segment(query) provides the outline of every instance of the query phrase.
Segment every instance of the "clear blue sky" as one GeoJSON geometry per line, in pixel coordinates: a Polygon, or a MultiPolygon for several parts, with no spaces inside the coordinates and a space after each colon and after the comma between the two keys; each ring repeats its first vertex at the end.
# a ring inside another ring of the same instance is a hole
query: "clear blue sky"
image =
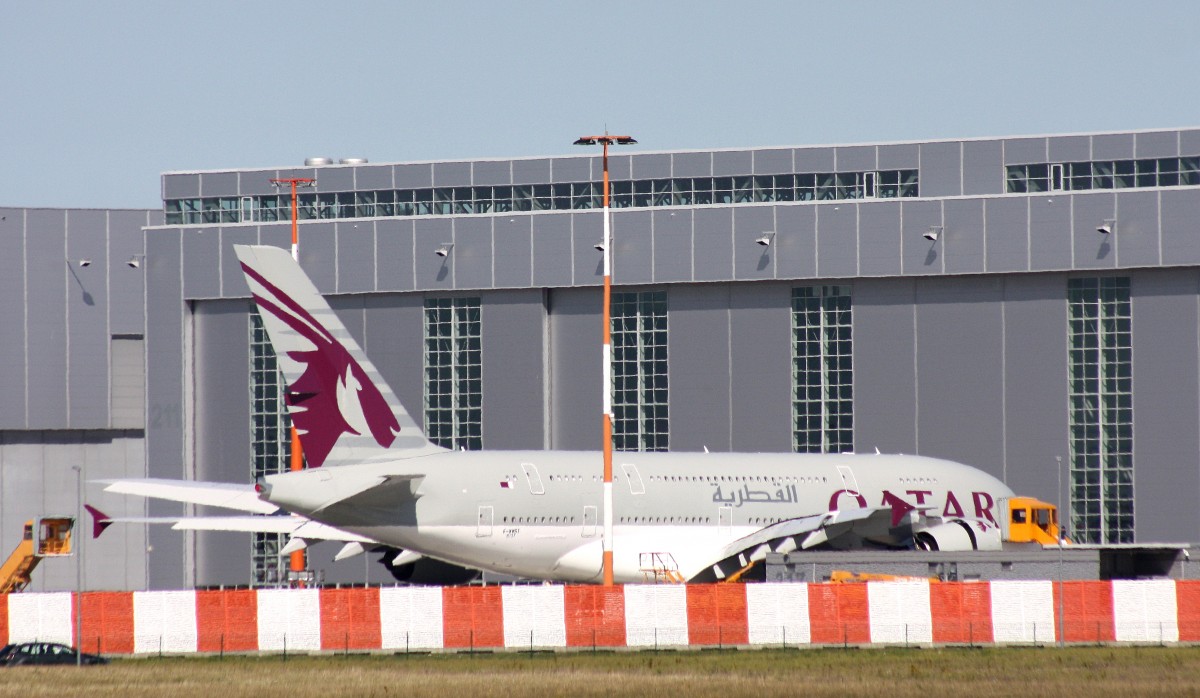
{"type": "Polygon", "coordinates": [[[195,3],[111,0],[102,2],[11,1],[0,13],[0,206],[159,207],[159,176],[163,171],[298,165],[307,156],[366,157],[375,162],[564,154],[577,135],[603,130],[632,133],[646,150],[836,143],[1200,126],[1200,2],[679,2],[371,2],[206,0],[195,3]]]}

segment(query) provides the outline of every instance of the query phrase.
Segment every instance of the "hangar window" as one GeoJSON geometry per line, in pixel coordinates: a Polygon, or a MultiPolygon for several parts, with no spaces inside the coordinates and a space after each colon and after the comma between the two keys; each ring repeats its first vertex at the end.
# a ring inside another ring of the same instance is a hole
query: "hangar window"
{"type": "MultiPolygon", "coordinates": [[[[279,371],[275,354],[269,342],[264,325],[256,310],[249,314],[249,383],[251,443],[251,478],[281,473],[289,470],[291,454],[291,422],[283,398],[285,384],[279,371]]],[[[273,586],[285,581],[287,572],[287,557],[278,555],[285,542],[286,534],[254,532],[252,536],[251,565],[251,578],[253,586],[273,586]]]]}
{"type": "Polygon", "coordinates": [[[667,300],[666,291],[614,292],[612,303],[611,331],[612,343],[612,400],[615,419],[613,432],[614,448],[624,451],[664,451],[668,449],[667,300]]]}
{"type": "Polygon", "coordinates": [[[451,449],[477,450],[482,448],[481,408],[482,404],[480,298],[427,298],[424,305],[424,419],[428,438],[439,445],[451,449]]]}
{"type": "Polygon", "coordinates": [[[849,286],[813,286],[793,288],[792,297],[792,327],[793,369],[792,374],[793,450],[805,453],[841,453],[853,450],[853,401],[851,296],[849,286]]]}
{"type": "Polygon", "coordinates": [[[1071,455],[1070,470],[1070,534],[1075,540],[1090,543],[1134,543],[1134,491],[1131,309],[1129,277],[1094,277],[1068,280],[1068,340],[1071,455]]]}
{"type": "Polygon", "coordinates": [[[1010,165],[1006,167],[1007,193],[1032,193],[1049,191],[1136,188],[1200,185],[1200,156],[1092,161],[1061,163],[1041,163],[1010,165]]]}

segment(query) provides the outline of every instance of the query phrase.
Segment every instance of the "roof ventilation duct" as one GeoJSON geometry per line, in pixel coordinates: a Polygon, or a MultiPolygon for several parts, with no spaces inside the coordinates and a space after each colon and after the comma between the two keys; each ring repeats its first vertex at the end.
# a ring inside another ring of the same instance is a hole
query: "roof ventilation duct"
{"type": "Polygon", "coordinates": [[[349,158],[341,158],[338,162],[338,164],[343,165],[364,165],[368,163],[368,160],[365,158],[351,157],[349,158]]]}
{"type": "Polygon", "coordinates": [[[309,157],[304,160],[305,166],[322,166],[333,165],[333,159],[325,157],[309,157]]]}

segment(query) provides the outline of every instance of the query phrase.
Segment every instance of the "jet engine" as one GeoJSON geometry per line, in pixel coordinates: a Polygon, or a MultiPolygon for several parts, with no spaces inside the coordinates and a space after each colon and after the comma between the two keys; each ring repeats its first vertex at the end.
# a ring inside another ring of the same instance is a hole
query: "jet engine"
{"type": "Polygon", "coordinates": [[[393,561],[402,552],[394,548],[384,548],[379,551],[383,553],[379,561],[398,582],[411,585],[453,586],[470,583],[480,577],[480,571],[459,566],[433,559],[422,557],[413,562],[393,566],[393,561]]]}
{"type": "Polygon", "coordinates": [[[997,551],[1002,549],[1001,532],[998,528],[986,522],[957,519],[953,519],[924,529],[914,534],[914,542],[917,549],[929,551],[949,551],[953,552],[978,550],[987,551],[997,551]]]}

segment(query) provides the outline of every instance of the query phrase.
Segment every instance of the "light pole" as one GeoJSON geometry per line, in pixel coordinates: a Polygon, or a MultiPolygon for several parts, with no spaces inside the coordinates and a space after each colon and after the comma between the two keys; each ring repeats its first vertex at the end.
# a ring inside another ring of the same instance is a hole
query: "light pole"
{"type": "Polygon", "coordinates": [[[75,524],[72,531],[72,546],[78,546],[76,553],[76,583],[75,596],[76,600],[75,619],[75,650],[77,667],[82,665],[81,655],[82,643],[82,616],[83,612],[82,585],[83,554],[82,537],[78,535],[80,529],[82,509],[82,466],[73,464],[72,469],[76,475],[76,511],[75,524]]]}
{"type": "Polygon", "coordinates": [[[1063,543],[1062,520],[1063,513],[1062,504],[1062,456],[1056,456],[1057,474],[1058,483],[1057,488],[1058,509],[1056,513],[1058,518],[1057,525],[1057,542],[1059,562],[1058,566],[1059,586],[1059,623],[1058,634],[1060,647],[1065,645],[1065,639],[1063,638],[1064,622],[1063,612],[1064,608],[1063,567],[1063,543]]]}
{"type": "Polygon", "coordinates": [[[603,161],[603,196],[602,200],[603,236],[600,247],[603,257],[603,312],[602,387],[603,509],[604,522],[603,535],[603,585],[612,586],[614,582],[613,563],[613,494],[612,471],[612,390],[611,367],[612,350],[611,345],[611,275],[612,269],[609,188],[608,147],[614,144],[636,144],[636,140],[629,136],[615,136],[607,134],[596,136],[583,136],[575,141],[575,145],[602,145],[603,161]]]}

